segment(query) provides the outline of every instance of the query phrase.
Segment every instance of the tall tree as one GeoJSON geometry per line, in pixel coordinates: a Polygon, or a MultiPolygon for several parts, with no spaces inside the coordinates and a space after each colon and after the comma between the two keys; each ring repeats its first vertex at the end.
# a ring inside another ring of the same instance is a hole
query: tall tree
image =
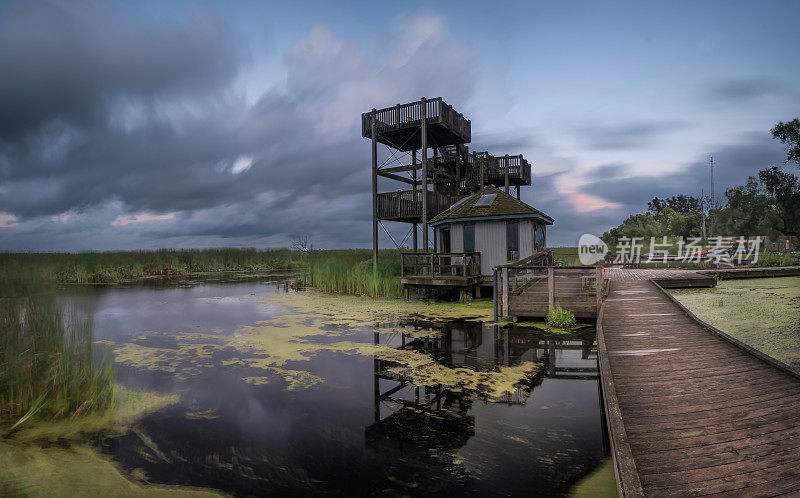
{"type": "Polygon", "coordinates": [[[782,143],[787,144],[787,162],[793,161],[800,166],[800,119],[796,118],[787,122],[780,122],[771,130],[773,138],[780,139],[782,143]]]}
{"type": "Polygon", "coordinates": [[[796,175],[785,171],[776,166],[759,171],[759,179],[763,185],[766,192],[769,196],[772,216],[772,227],[783,234],[790,236],[796,236],[800,234],[800,181],[796,175]]]}

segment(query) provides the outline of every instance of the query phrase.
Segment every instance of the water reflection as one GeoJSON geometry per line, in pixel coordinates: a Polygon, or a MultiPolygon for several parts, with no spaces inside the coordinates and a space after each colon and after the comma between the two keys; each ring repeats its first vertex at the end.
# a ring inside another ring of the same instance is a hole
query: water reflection
{"type": "MultiPolygon", "coordinates": [[[[525,361],[543,364],[541,373],[520,383],[513,392],[507,392],[498,398],[477,392],[450,388],[444,384],[415,386],[413,378],[396,371],[397,363],[379,359],[374,359],[374,423],[365,428],[366,447],[373,452],[400,455],[426,461],[433,465],[450,464],[455,460],[458,452],[476,432],[474,415],[470,414],[474,402],[525,406],[545,378],[598,381],[599,377],[594,336],[589,334],[574,340],[557,340],[520,328],[506,328],[467,322],[450,324],[413,323],[415,330],[437,330],[434,336],[417,337],[414,333],[396,333],[383,338],[386,343],[401,349],[409,349],[431,355],[438,363],[451,367],[465,367],[480,371],[491,371],[498,367],[518,365],[525,361]]],[[[381,344],[381,333],[374,332],[374,344],[381,344]]]]}
{"type": "MultiPolygon", "coordinates": [[[[501,494],[558,495],[597,466],[606,453],[600,398],[594,330],[559,341],[533,328],[488,326],[478,322],[422,322],[410,320],[387,327],[354,326],[349,332],[354,341],[384,345],[429,355],[438,365],[486,372],[530,362],[543,364],[538,373],[525,377],[512,392],[498,396],[415,379],[385,360],[325,350],[309,361],[286,365],[306,370],[327,380],[310,388],[288,391],[281,380],[254,386],[243,381],[241,372],[225,364],[223,350],[216,366],[182,381],[168,373],[126,367],[118,378],[127,385],[181,393],[182,401],[145,417],[123,436],[101,438],[97,444],[132,478],[145,482],[213,487],[238,495],[375,494],[425,495],[438,493],[472,495],[501,494]]],[[[70,297],[90,301],[101,331],[118,343],[137,340],[144,331],[164,333],[147,339],[152,346],[167,347],[170,333],[199,329],[216,331],[223,336],[279,312],[262,296],[285,291],[285,283],[260,280],[171,287],[92,289],[70,297]]]]}

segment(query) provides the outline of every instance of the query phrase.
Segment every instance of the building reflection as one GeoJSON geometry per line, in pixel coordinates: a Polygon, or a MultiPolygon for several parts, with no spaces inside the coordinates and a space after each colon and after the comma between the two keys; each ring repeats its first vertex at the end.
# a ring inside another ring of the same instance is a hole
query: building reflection
{"type": "Polygon", "coordinates": [[[415,385],[410,377],[395,368],[398,363],[374,358],[374,422],[365,429],[366,446],[375,451],[402,451],[405,457],[408,451],[424,459],[447,461],[475,434],[475,419],[470,413],[473,403],[502,403],[510,405],[525,405],[545,378],[593,380],[599,384],[595,336],[593,331],[580,338],[557,340],[531,328],[488,326],[473,321],[456,324],[405,324],[414,331],[385,335],[375,332],[374,337],[375,344],[382,344],[426,354],[445,367],[490,371],[527,362],[541,363],[544,367],[535,377],[524,379],[514,390],[499,397],[492,397],[482,393],[465,391],[442,385],[415,385]]]}

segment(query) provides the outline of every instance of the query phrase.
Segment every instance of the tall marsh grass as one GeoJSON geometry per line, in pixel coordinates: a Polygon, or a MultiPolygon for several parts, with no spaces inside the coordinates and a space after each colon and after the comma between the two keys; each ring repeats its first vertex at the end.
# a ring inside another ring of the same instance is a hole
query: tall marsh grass
{"type": "Polygon", "coordinates": [[[74,417],[105,408],[112,403],[114,394],[114,379],[110,363],[96,362],[92,318],[83,316],[59,302],[54,294],[40,283],[5,276],[0,282],[0,425],[14,428],[35,419],[53,420],[74,417]]]}
{"type": "Polygon", "coordinates": [[[371,252],[366,250],[343,250],[341,251],[315,251],[307,255],[308,259],[307,269],[304,279],[304,284],[325,292],[374,297],[400,297],[402,293],[402,286],[399,281],[400,271],[400,258],[396,251],[381,251],[379,255],[378,274],[373,274],[371,252]]]}
{"type": "Polygon", "coordinates": [[[0,273],[13,272],[26,274],[33,279],[61,283],[112,283],[150,276],[178,276],[189,273],[221,271],[269,271],[298,268],[302,260],[300,253],[286,249],[268,250],[228,248],[219,249],[131,251],[67,253],[0,253],[0,273]]]}

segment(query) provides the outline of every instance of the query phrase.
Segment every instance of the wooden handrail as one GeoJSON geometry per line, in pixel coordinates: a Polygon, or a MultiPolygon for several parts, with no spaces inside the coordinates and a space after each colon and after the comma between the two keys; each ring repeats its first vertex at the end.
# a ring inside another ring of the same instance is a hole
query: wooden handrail
{"type": "Polygon", "coordinates": [[[401,276],[479,276],[481,267],[479,252],[440,253],[421,252],[401,252],[401,276]],[[406,268],[410,268],[411,272],[406,272],[406,268]]]}
{"type": "MultiPolygon", "coordinates": [[[[379,133],[385,131],[410,126],[417,126],[421,123],[422,109],[422,100],[415,102],[400,104],[377,110],[375,114],[376,120],[376,128],[379,133]]],[[[426,99],[425,108],[426,123],[441,123],[455,131],[467,142],[471,142],[471,121],[465,118],[462,114],[457,112],[440,97],[426,99]]],[[[371,137],[371,112],[362,113],[362,136],[371,137]]]]}

